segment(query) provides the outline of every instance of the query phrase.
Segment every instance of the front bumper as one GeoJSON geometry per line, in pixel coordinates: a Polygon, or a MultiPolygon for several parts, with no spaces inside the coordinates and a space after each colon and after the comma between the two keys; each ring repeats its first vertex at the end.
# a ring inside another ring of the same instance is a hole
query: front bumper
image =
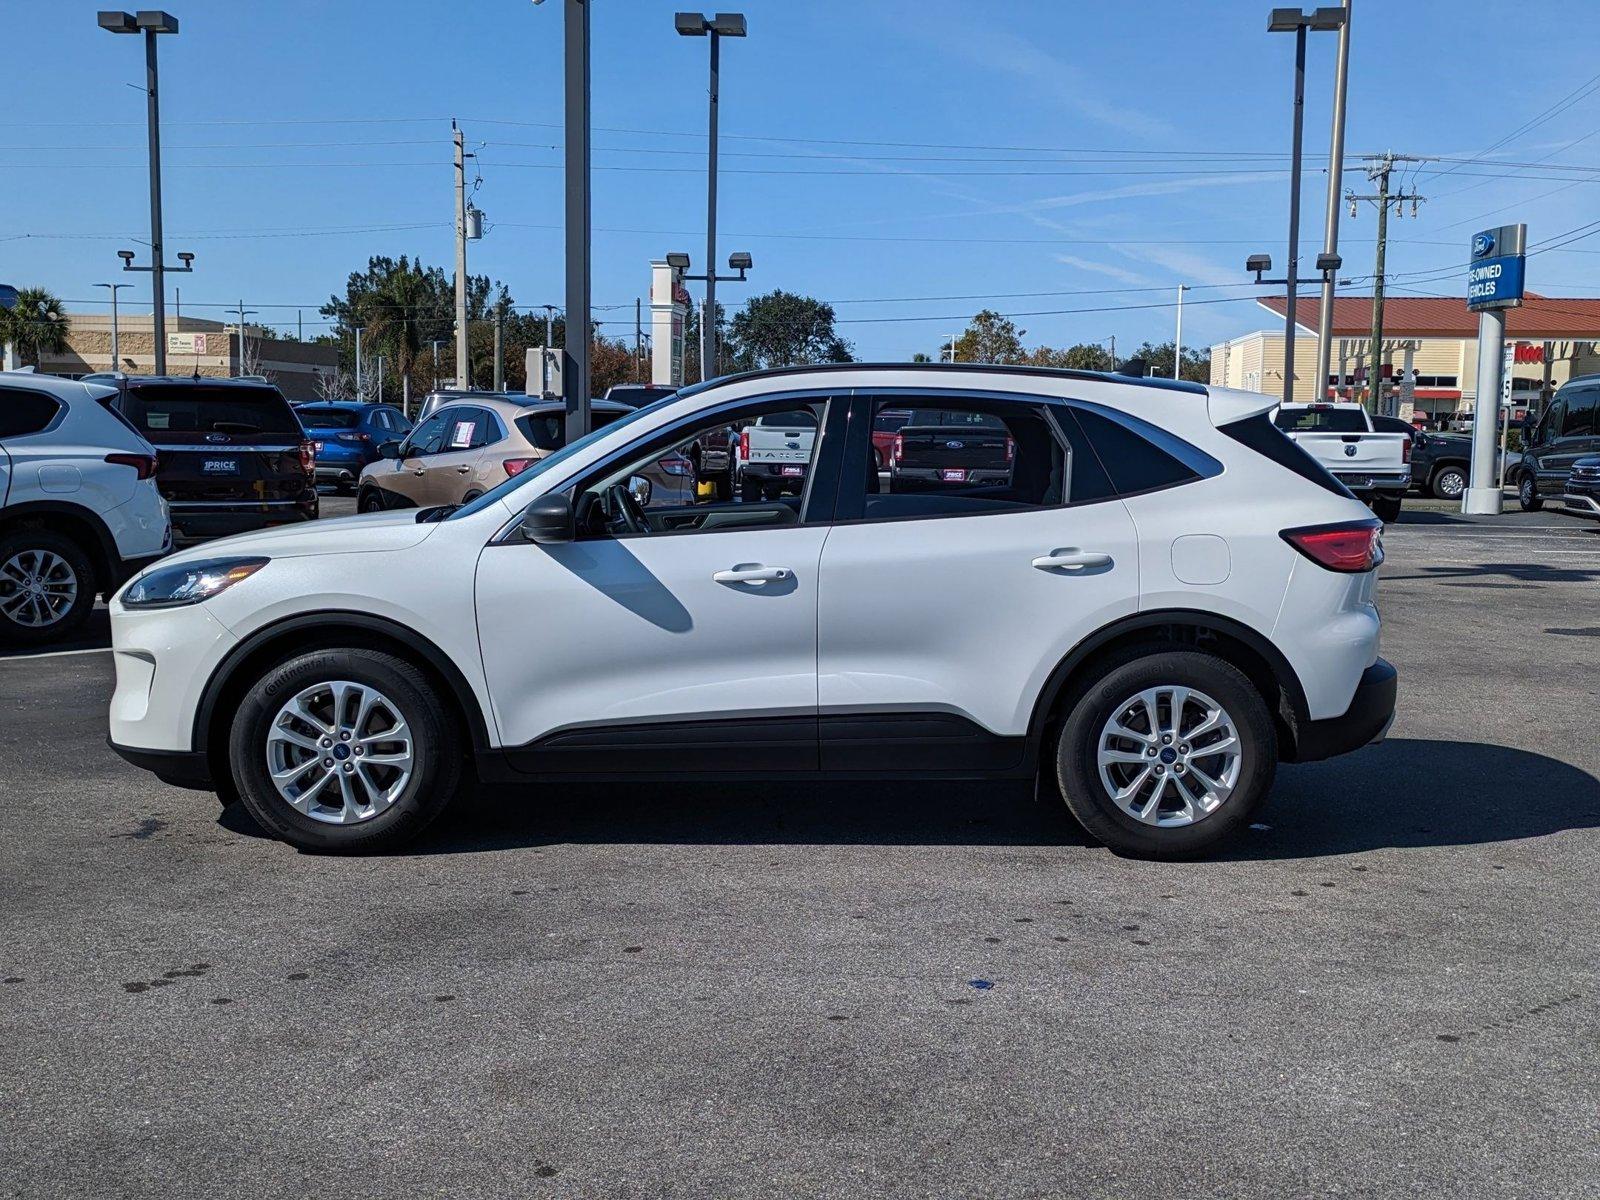
{"type": "Polygon", "coordinates": [[[119,744],[108,737],[107,742],[111,749],[132,765],[150,772],[164,783],[181,788],[210,791],[214,786],[206,753],[198,751],[181,751],[151,750],[119,744]]]}
{"type": "Polygon", "coordinates": [[[1327,719],[1302,722],[1296,729],[1292,753],[1284,756],[1286,761],[1297,762],[1317,761],[1349,752],[1382,740],[1393,721],[1397,694],[1397,671],[1386,659],[1378,658],[1362,675],[1348,709],[1342,715],[1327,719]]]}
{"type": "Polygon", "coordinates": [[[1569,514],[1590,519],[1600,520],[1600,489],[1591,490],[1590,488],[1572,489],[1569,484],[1569,490],[1559,499],[1564,511],[1569,514]]]}

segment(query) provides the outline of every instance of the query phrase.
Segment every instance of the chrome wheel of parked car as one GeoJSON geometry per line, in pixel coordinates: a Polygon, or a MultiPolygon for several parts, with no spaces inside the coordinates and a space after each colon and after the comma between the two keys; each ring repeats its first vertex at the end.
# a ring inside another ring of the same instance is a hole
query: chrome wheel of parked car
{"type": "Polygon", "coordinates": [[[1543,506],[1543,499],[1538,495],[1536,482],[1534,477],[1530,471],[1524,471],[1519,475],[1518,488],[1519,505],[1523,511],[1532,512],[1539,511],[1543,506]]]}
{"type": "Polygon", "coordinates": [[[79,590],[78,576],[72,565],[63,557],[46,549],[35,548],[18,551],[0,564],[0,613],[17,625],[37,629],[54,625],[64,619],[74,606],[79,590]]]}
{"type": "Polygon", "coordinates": [[[1117,705],[1101,728],[1097,755],[1098,777],[1122,812],[1145,824],[1164,827],[1190,825],[1207,817],[1227,800],[1239,780],[1242,745],[1232,718],[1218,702],[1205,693],[1180,685],[1146,688],[1117,705]]]}
{"type": "Polygon", "coordinates": [[[402,792],[413,775],[414,755],[412,733],[396,704],[375,688],[351,681],[331,681],[304,688],[282,705],[273,721],[266,742],[267,769],[280,796],[296,810],[316,820],[332,824],[350,824],[369,820],[386,810],[402,792]]]}

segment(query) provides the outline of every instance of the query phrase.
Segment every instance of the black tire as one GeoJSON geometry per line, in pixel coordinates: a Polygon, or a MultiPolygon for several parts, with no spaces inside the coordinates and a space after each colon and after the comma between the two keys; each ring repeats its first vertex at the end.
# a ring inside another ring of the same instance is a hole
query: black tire
{"type": "MultiPolygon", "coordinates": [[[[54,555],[62,565],[51,573],[50,583],[65,583],[69,574],[76,591],[68,607],[47,624],[29,624],[11,614],[12,601],[21,601],[22,583],[0,572],[0,644],[15,646],[39,645],[67,638],[83,626],[94,607],[97,584],[92,562],[84,548],[68,536],[47,529],[22,527],[0,535],[0,567],[19,556],[26,556],[28,565],[34,562],[31,553],[54,555]]],[[[38,612],[30,602],[22,605],[31,614],[38,612]]]]}
{"type": "Polygon", "coordinates": [[[1519,474],[1518,485],[1518,498],[1521,509],[1525,512],[1539,512],[1543,507],[1544,501],[1538,494],[1536,480],[1532,473],[1528,471],[1524,471],[1519,474]]]}
{"type": "Polygon", "coordinates": [[[293,657],[269,669],[250,689],[238,706],[228,738],[229,766],[243,804],[263,829],[300,849],[336,853],[368,853],[392,849],[418,836],[463,790],[463,741],[457,723],[421,670],[400,657],[371,649],[321,649],[293,657]],[[282,705],[302,690],[337,679],[377,689],[411,730],[414,765],[410,779],[388,808],[369,818],[347,824],[329,824],[298,811],[280,795],[269,774],[266,737],[282,705]]]}
{"type": "Polygon", "coordinates": [[[1453,464],[1440,467],[1434,474],[1430,486],[1433,496],[1446,500],[1460,500],[1467,485],[1467,474],[1464,468],[1453,464]]]}
{"type": "Polygon", "coordinates": [[[1226,660],[1203,651],[1149,645],[1131,648],[1108,660],[1094,680],[1077,692],[1066,713],[1055,746],[1055,776],[1066,805],[1085,830],[1115,853],[1134,857],[1164,859],[1193,857],[1208,850],[1245,824],[1271,788],[1278,756],[1275,726],[1262,695],[1244,673],[1226,660]],[[1168,686],[1187,687],[1207,694],[1227,711],[1240,742],[1239,772],[1234,788],[1215,810],[1187,825],[1160,827],[1141,822],[1118,807],[1100,776],[1098,754],[1101,730],[1115,712],[1143,690],[1168,686]]]}
{"type": "Polygon", "coordinates": [[[342,496],[351,496],[356,494],[358,488],[355,484],[343,481],[337,481],[335,487],[335,494],[342,496]]]}
{"type": "Polygon", "coordinates": [[[1392,523],[1397,520],[1401,514],[1403,505],[1403,497],[1398,494],[1375,494],[1371,502],[1372,511],[1385,524],[1392,523]]]}
{"type": "Polygon", "coordinates": [[[357,512],[366,513],[384,511],[386,507],[376,488],[367,488],[360,493],[357,503],[357,512]]]}
{"type": "Polygon", "coordinates": [[[739,477],[739,494],[742,501],[746,503],[753,503],[760,502],[764,497],[764,488],[761,481],[742,474],[739,477]]]}
{"type": "Polygon", "coordinates": [[[472,489],[462,496],[460,503],[464,505],[468,504],[482,496],[483,492],[477,489],[472,489]]]}

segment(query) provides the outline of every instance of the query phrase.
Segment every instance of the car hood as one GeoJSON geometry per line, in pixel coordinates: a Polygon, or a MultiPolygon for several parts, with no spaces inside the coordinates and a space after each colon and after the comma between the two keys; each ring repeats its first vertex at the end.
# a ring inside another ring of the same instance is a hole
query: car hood
{"type": "Polygon", "coordinates": [[[211,541],[187,549],[161,560],[162,565],[197,561],[219,557],[257,555],[275,558],[287,558],[321,554],[366,553],[406,549],[423,541],[439,528],[438,522],[417,523],[418,508],[337,518],[270,528],[211,541]]]}

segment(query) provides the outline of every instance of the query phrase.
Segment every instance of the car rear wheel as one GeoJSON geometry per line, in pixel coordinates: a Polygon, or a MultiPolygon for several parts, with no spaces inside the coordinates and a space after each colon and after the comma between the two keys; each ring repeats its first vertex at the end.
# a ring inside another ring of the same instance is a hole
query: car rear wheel
{"type": "Polygon", "coordinates": [[[383,511],[385,506],[375,488],[367,488],[360,493],[357,503],[358,512],[367,513],[383,511]]]}
{"type": "Polygon", "coordinates": [[[93,608],[95,587],[93,567],[85,550],[70,538],[49,530],[24,528],[0,536],[0,642],[16,645],[40,644],[66,637],[83,625],[93,608]]]}
{"type": "Polygon", "coordinates": [[[1402,513],[1403,499],[1400,495],[1379,494],[1374,496],[1371,502],[1371,509],[1377,517],[1386,524],[1396,521],[1402,513]]]}
{"type": "Polygon", "coordinates": [[[463,748],[455,720],[423,672],[402,658],[372,649],[323,649],[294,657],[269,670],[251,687],[238,707],[229,738],[229,763],[243,803],[262,828],[303,850],[357,854],[387,849],[413,839],[445,809],[461,788],[463,748]]]}
{"type": "Polygon", "coordinates": [[[1252,682],[1237,667],[1207,652],[1146,647],[1132,650],[1109,662],[1092,684],[1081,691],[1063,721],[1056,745],[1056,777],[1067,807],[1088,832],[1118,854],[1152,858],[1180,858],[1202,853],[1236,830],[1262,801],[1271,785],[1277,762],[1276,732],[1267,706],[1252,682]]]}
{"type": "Polygon", "coordinates": [[[1463,468],[1453,465],[1448,465],[1436,472],[1433,478],[1431,488],[1436,497],[1446,500],[1459,500],[1467,485],[1467,476],[1463,468]]]}
{"type": "Polygon", "coordinates": [[[1521,510],[1527,512],[1539,512],[1543,506],[1543,500],[1538,494],[1535,478],[1530,472],[1525,471],[1520,474],[1518,485],[1518,497],[1521,510]]]}

